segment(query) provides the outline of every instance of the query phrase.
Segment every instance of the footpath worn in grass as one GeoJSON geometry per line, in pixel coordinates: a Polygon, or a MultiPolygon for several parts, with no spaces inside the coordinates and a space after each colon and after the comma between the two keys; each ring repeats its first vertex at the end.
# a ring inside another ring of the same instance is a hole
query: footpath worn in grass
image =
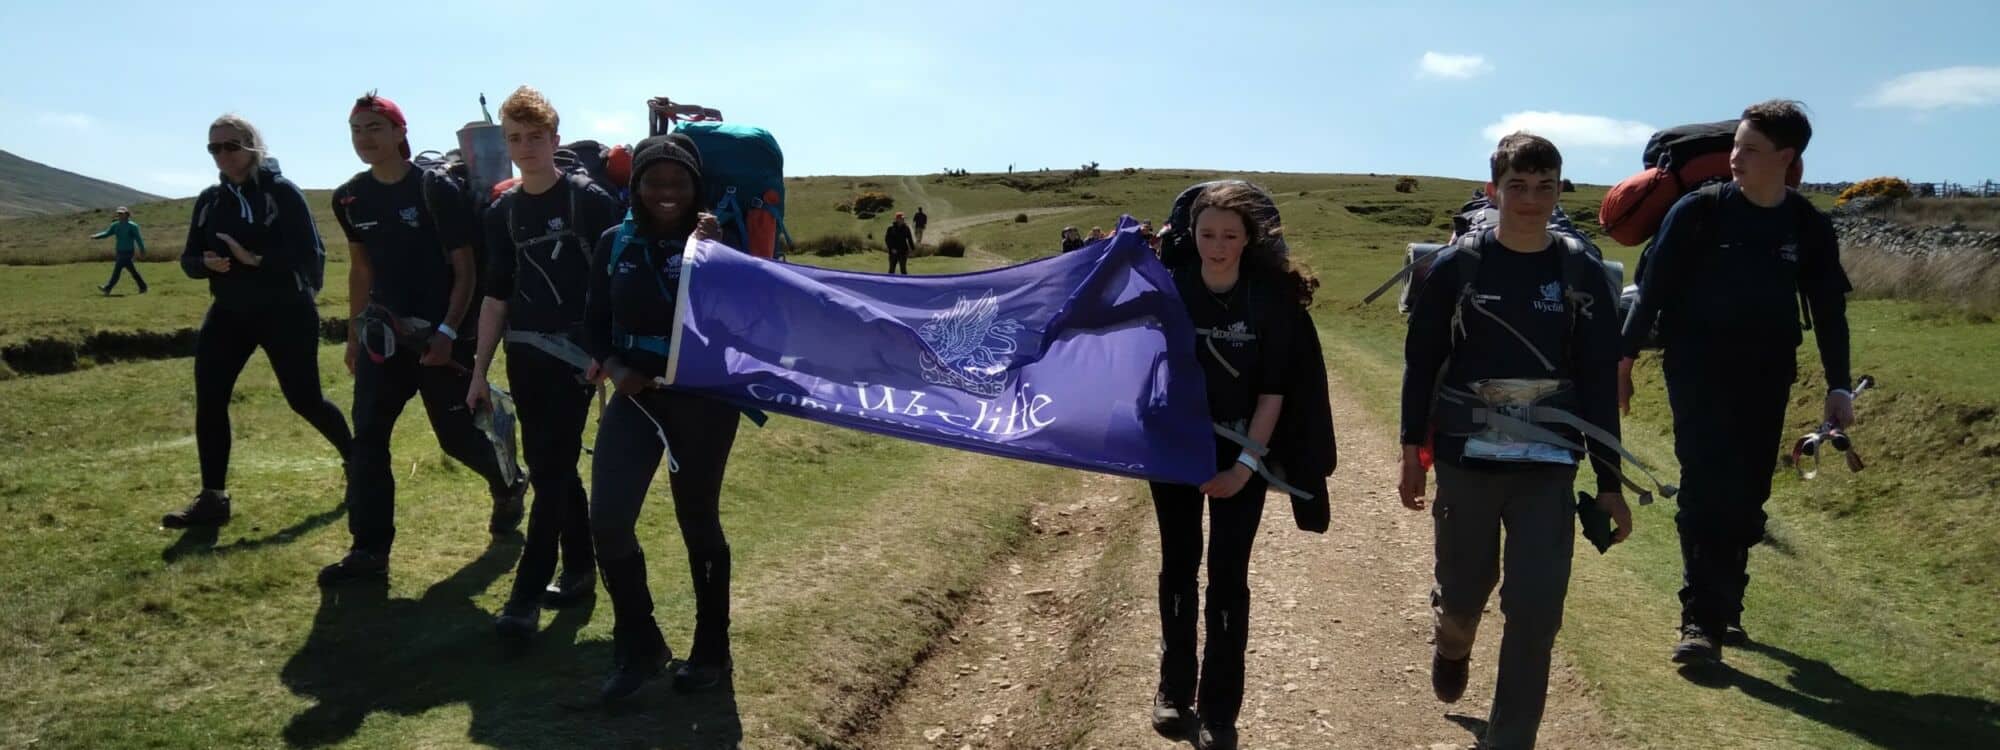
{"type": "MultiPolygon", "coordinates": [[[[990,559],[1024,532],[1021,512],[1031,496],[1059,492],[1075,475],[777,418],[762,431],[745,425],[731,463],[723,511],[736,559],[735,692],[683,699],[658,686],[621,713],[581,707],[610,662],[608,608],[556,615],[531,653],[509,659],[494,640],[489,622],[510,584],[519,541],[492,542],[483,528],[489,505],[482,483],[442,455],[413,403],[396,440],[399,538],[389,590],[322,594],[312,580],[317,567],[338,558],[347,544],[338,459],[319,437],[287,409],[261,357],[246,370],[235,400],[234,522],[211,538],[158,530],[157,515],[186,501],[197,485],[188,359],[147,362],[0,383],[0,440],[13,448],[0,461],[0,509],[20,521],[13,542],[0,549],[0,572],[20,584],[0,634],[0,747],[449,746],[706,746],[739,737],[746,746],[823,746],[881,699],[944,622],[990,559]]],[[[663,475],[640,522],[661,620],[671,643],[685,648],[693,622],[688,577],[663,475]]],[[[345,406],[351,387],[335,347],[326,347],[321,360],[330,393],[345,406]]]]}

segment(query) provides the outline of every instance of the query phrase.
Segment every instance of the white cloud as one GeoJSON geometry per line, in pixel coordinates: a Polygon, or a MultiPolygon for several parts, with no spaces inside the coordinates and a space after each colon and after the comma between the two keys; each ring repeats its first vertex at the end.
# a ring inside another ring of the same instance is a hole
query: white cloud
{"type": "Polygon", "coordinates": [[[1939,109],[1981,106],[2000,102],[2000,66],[1959,66],[1906,74],[1889,81],[1881,86],[1863,102],[1864,106],[1908,109],[1921,111],[1939,109]]]}
{"type": "Polygon", "coordinates": [[[145,175],[147,184],[143,189],[158,193],[162,189],[171,194],[180,191],[196,192],[217,181],[216,173],[172,170],[151,171],[145,175]]]}
{"type": "Polygon", "coordinates": [[[1517,131],[1524,131],[1547,138],[1561,148],[1584,147],[1618,147],[1642,145],[1657,130],[1654,126],[1640,122],[1619,120],[1601,116],[1548,111],[1523,111],[1506,115],[1482,131],[1487,139],[1494,141],[1517,131]]]}
{"type": "Polygon", "coordinates": [[[41,112],[36,119],[45,126],[75,130],[84,130],[92,128],[96,123],[95,119],[87,114],[64,112],[41,112]]]}
{"type": "Polygon", "coordinates": [[[1493,66],[1481,55],[1463,55],[1426,51],[1420,60],[1419,69],[1420,77],[1451,79],[1470,79],[1493,71],[1493,66]]]}
{"type": "Polygon", "coordinates": [[[622,115],[593,111],[583,112],[583,121],[588,132],[584,135],[614,141],[626,138],[634,139],[642,134],[643,110],[638,113],[622,115]]]}

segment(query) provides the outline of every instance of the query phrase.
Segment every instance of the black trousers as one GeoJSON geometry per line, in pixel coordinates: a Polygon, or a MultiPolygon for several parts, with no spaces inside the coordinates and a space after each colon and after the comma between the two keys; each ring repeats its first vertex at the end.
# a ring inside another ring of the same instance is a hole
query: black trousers
{"type": "Polygon", "coordinates": [[[310,299],[302,297],[295,302],[240,310],[211,305],[197,335],[194,363],[196,402],[195,431],[203,489],[225,491],[232,446],[229,403],[239,376],[256,349],[263,348],[289,407],[315,427],[344,459],[350,452],[352,439],[346,419],[324,395],[319,377],[318,360],[320,328],[317,310],[310,299]]]}
{"type": "Polygon", "coordinates": [[[388,554],[394,541],[395,484],[389,448],[395,425],[409,399],[420,396],[441,449],[486,480],[490,494],[497,496],[509,490],[491,444],[475,424],[472,412],[465,404],[473,346],[469,336],[454,346],[453,359],[468,370],[445,366],[422,366],[417,347],[400,347],[394,356],[376,364],[364,351],[356,358],[353,412],[355,436],[347,487],[348,519],[354,549],[388,554]]]}
{"type": "Polygon", "coordinates": [[[128,255],[120,255],[115,258],[113,272],[104,286],[105,291],[114,288],[120,279],[121,273],[129,271],[142,293],[149,288],[147,283],[141,275],[133,257],[128,255]]]}
{"type": "Polygon", "coordinates": [[[739,411],[723,402],[671,390],[651,390],[635,398],[615,394],[601,416],[595,448],[590,509],[591,528],[618,624],[615,633],[636,633],[649,627],[652,607],[642,567],[622,564],[643,554],[634,530],[648,490],[664,454],[670,451],[676,468],[668,477],[678,524],[686,546],[695,593],[696,627],[690,662],[718,663],[728,656],[730,552],[719,518],[719,500],[728,458],[739,424],[739,411]]]}
{"type": "Polygon", "coordinates": [[[526,542],[518,567],[509,603],[532,607],[555,574],[559,550],[562,562],[569,570],[593,570],[595,566],[586,494],[578,470],[582,438],[595,388],[579,381],[580,374],[572,366],[529,345],[507,344],[508,377],[521,431],[521,447],[535,495],[528,519],[526,542]]]}
{"type": "Polygon", "coordinates": [[[897,253],[891,252],[889,255],[889,268],[888,273],[893,274],[899,273],[899,267],[901,275],[909,275],[908,264],[907,266],[909,255],[906,253],[897,253]]]}
{"type": "MultiPolygon", "coordinates": [[[[1159,583],[1162,636],[1160,686],[1169,699],[1185,705],[1198,703],[1198,710],[1205,720],[1218,725],[1234,725],[1243,701],[1250,597],[1247,579],[1251,550],[1261,519],[1267,483],[1254,475],[1239,493],[1227,498],[1205,498],[1196,487],[1154,482],[1150,486],[1161,534],[1162,562],[1159,583]],[[1207,639],[1198,664],[1196,654],[1197,575],[1204,553],[1202,521],[1205,504],[1210,524],[1207,543],[1208,579],[1205,614],[1207,639]]],[[[1235,446],[1229,445],[1227,456],[1218,458],[1218,469],[1229,467],[1236,456],[1235,446]]]]}
{"type": "Polygon", "coordinates": [[[1681,353],[1669,350],[1663,363],[1675,430],[1675,452],[1683,474],[1675,519],[1683,554],[1684,584],[1680,592],[1683,624],[1696,623],[1712,629],[1739,620],[1747,581],[1748,551],[1762,539],[1767,519],[1763,506],[1770,496],[1792,383],[1796,378],[1796,356],[1788,350],[1761,363],[1708,352],[1681,353]]]}

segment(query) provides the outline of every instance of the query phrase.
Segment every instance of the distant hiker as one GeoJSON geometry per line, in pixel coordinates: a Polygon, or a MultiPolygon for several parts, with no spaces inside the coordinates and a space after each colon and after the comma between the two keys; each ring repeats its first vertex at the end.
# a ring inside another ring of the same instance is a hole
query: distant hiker
{"type": "Polygon", "coordinates": [[[348,522],[353,544],[345,559],[321,569],[320,585],[385,580],[394,536],[395,480],[391,467],[390,438],[397,419],[412,396],[420,396],[441,449],[485,480],[493,504],[488,529],[495,536],[514,532],[521,520],[527,480],[508,476],[495,449],[465,404],[474,352],[472,337],[458,334],[477,288],[473,238],[478,224],[456,186],[440,174],[411,163],[405,116],[393,101],[371,93],[356,100],[348,118],[353,149],[368,168],[334,190],[332,207],[350,246],[350,325],[345,359],[355,378],[353,408],[355,439],[347,490],[348,522]]]}
{"type": "Polygon", "coordinates": [[[143,256],[145,248],[139,225],[131,221],[129,208],[121,206],[116,209],[114,222],[103,231],[92,236],[92,239],[115,238],[115,253],[114,270],[107,283],[98,287],[101,293],[108,296],[119,280],[122,273],[128,270],[139,287],[139,294],[145,294],[149,288],[134,262],[134,253],[143,256]]]}
{"type": "Polygon", "coordinates": [[[1085,243],[1078,229],[1073,226],[1066,226],[1061,233],[1061,252],[1066,253],[1081,248],[1085,243]]]}
{"type": "Polygon", "coordinates": [[[1652,333],[1657,330],[1684,486],[1675,519],[1682,550],[1681,632],[1672,660],[1683,663],[1719,662],[1723,647],[1748,641],[1741,623],[1749,550],[1763,538],[1768,500],[1787,407],[1798,370],[1796,350],[1803,340],[1801,312],[1810,312],[1827,386],[1822,419],[1843,428],[1854,422],[1845,295],[1853,289],[1841,264],[1838,240],[1828,217],[1786,184],[1787,172],[1811,140],[1811,124],[1797,102],[1774,100],[1749,106],[1741,115],[1729,160],[1732,182],[1695,191],[1674,204],[1639,269],[1639,297],[1625,325],[1625,356],[1620,369],[1620,400],[1629,407],[1631,365],[1652,333]]]}
{"type": "Polygon", "coordinates": [[[923,207],[918,207],[912,219],[915,243],[921,245],[923,240],[928,221],[928,217],[923,207]]]}
{"type": "Polygon", "coordinates": [[[596,245],[586,321],[585,346],[592,358],[588,376],[594,383],[609,379],[618,391],[601,414],[593,461],[590,518],[605,589],[612,600],[614,669],[600,691],[605,701],[627,697],[661,673],[672,655],[654,619],[644,554],[634,528],[663,454],[667,459],[671,494],[693,581],[696,621],[691,651],[672,676],[677,691],[705,690],[719,685],[731,672],[729,625],[730,550],[719,517],[720,491],[739,421],[739,411],[723,402],[653,385],[666,369],[684,250],[691,234],[714,240],[721,235],[715,217],[701,212],[702,177],[700,156],[686,137],[671,134],[644,139],[635,150],[632,178],[633,209],[626,223],[604,234],[596,245]]]}
{"type": "Polygon", "coordinates": [[[885,233],[885,241],[889,256],[889,273],[894,274],[899,272],[904,275],[908,275],[908,259],[915,245],[910,227],[906,224],[904,214],[899,212],[894,215],[892,224],[885,233]]]}
{"type": "Polygon", "coordinates": [[[1105,239],[1107,236],[1101,227],[1093,226],[1090,231],[1086,241],[1086,244],[1105,239]]]}
{"type": "Polygon", "coordinates": [[[195,432],[202,488],[188,507],[167,514],[160,523],[167,528],[215,527],[231,520],[231,501],[226,486],[232,443],[229,409],[237,379],[255,350],[263,348],[289,407],[315,427],[346,461],[353,442],[345,416],[324,396],[319,376],[320,321],[314,300],[324,258],[321,242],[303,192],[277,170],[257,129],[241,116],[230,114],[217,118],[208,129],[207,150],[220,174],[219,184],[206,188],[196,199],[180,266],[190,278],[207,279],[213,301],[201,323],[194,352],[195,432]]]}
{"type": "Polygon", "coordinates": [[[1148,245],[1154,252],[1157,255],[1161,246],[1161,240],[1160,236],[1154,229],[1152,221],[1142,221],[1140,229],[1140,234],[1146,241],[1148,245]]]}
{"type": "MultiPolygon", "coordinates": [[[[1199,487],[1155,482],[1149,485],[1161,534],[1162,561],[1158,584],[1162,639],[1159,685],[1152,704],[1154,730],[1170,739],[1192,740],[1198,748],[1237,748],[1236,725],[1243,699],[1250,599],[1247,579],[1252,545],[1261,519],[1267,481],[1260,471],[1261,459],[1232,441],[1217,439],[1213,478],[1199,487]],[[1200,602],[1197,574],[1207,550],[1207,602],[1200,602]],[[1197,611],[1205,613],[1207,641],[1197,658],[1197,611]],[[1203,509],[1207,509],[1211,539],[1203,545],[1203,509]]],[[[1252,209],[1257,190],[1246,185],[1207,190],[1193,209],[1202,255],[1198,266],[1175,270],[1175,282],[1198,334],[1197,355],[1204,372],[1211,420],[1259,445],[1269,445],[1284,407],[1294,326],[1292,316],[1270,312],[1308,304],[1317,280],[1270,249],[1279,227],[1261,225],[1252,209]]]]}
{"type": "Polygon", "coordinates": [[[1433,689],[1439,701],[1455,703],[1465,691],[1472,646],[1490,594],[1505,570],[1499,608],[1505,617],[1494,696],[1481,747],[1533,748],[1544,710],[1551,653],[1563,616],[1579,507],[1573,487],[1585,431],[1569,422],[1544,420],[1544,412],[1558,410],[1592,426],[1588,452],[1596,477],[1595,506],[1617,522],[1613,543],[1630,534],[1633,521],[1620,489],[1615,379],[1619,343],[1613,291],[1600,261],[1545,226],[1560,193],[1562,158],[1553,143],[1518,132],[1501,139],[1491,158],[1487,190],[1500,214],[1498,227],[1469,233],[1441,252],[1410,313],[1402,392],[1400,500],[1408,509],[1425,510],[1426,467],[1421,453],[1427,442],[1434,446],[1438,486],[1432,507],[1435,546],[1433,689]],[[1492,420],[1502,412],[1527,415],[1513,423],[1492,420]]]}
{"type": "Polygon", "coordinates": [[[522,85],[500,105],[500,119],[509,156],[522,175],[519,184],[502,194],[485,212],[486,252],[484,289],[471,382],[465,398],[467,408],[491,408],[487,375],[502,338],[506,341],[508,384],[521,427],[522,450],[536,493],[512,590],[494,624],[502,637],[527,640],[539,630],[539,609],[570,607],[595,594],[596,578],[587,499],[577,468],[594,388],[582,378],[590,362],[581,340],[596,239],[618,224],[624,212],[617,200],[580,170],[564,172],[555,162],[560,116],[539,90],[522,85]],[[560,548],[562,575],[552,586],[560,548]]]}

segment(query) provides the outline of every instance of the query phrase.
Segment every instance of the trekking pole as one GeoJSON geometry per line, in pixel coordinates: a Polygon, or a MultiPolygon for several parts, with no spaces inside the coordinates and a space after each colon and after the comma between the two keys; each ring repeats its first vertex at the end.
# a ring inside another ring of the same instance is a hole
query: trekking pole
{"type": "MultiPolygon", "coordinates": [[[[1851,472],[1857,472],[1865,469],[1865,462],[1854,448],[1850,437],[1844,429],[1830,421],[1821,423],[1817,429],[1804,435],[1795,442],[1790,458],[1795,469],[1803,480],[1815,479],[1819,470],[1820,448],[1823,443],[1844,454],[1844,460],[1851,472]],[[1812,466],[1809,470],[1805,465],[1804,458],[1812,458],[1812,466]]],[[[1858,381],[1850,396],[1851,402],[1857,402],[1862,394],[1876,385],[1875,379],[1869,375],[1864,375],[1858,381]]]]}

